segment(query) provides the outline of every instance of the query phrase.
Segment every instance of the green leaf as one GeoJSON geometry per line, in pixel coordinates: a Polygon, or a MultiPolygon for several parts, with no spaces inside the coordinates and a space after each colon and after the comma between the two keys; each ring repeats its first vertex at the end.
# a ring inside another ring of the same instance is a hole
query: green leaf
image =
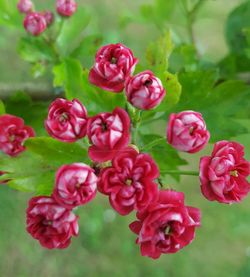
{"type": "Polygon", "coordinates": [[[76,162],[80,162],[89,163],[86,149],[82,147],[79,143],[70,144],[57,141],[51,138],[46,138],[39,137],[35,138],[31,138],[24,143],[27,148],[26,151],[17,157],[10,157],[0,153],[0,169],[7,173],[0,177],[0,180],[9,179],[8,185],[14,189],[22,191],[33,192],[39,195],[50,195],[52,192],[54,184],[55,174],[59,167],[65,164],[70,164],[76,162]]]}
{"type": "Polygon", "coordinates": [[[2,101],[0,99],[0,115],[6,114],[5,113],[5,107],[2,101]]]}
{"type": "Polygon", "coordinates": [[[25,122],[25,124],[33,127],[36,133],[36,135],[45,135],[46,133],[44,126],[44,121],[47,116],[48,109],[49,103],[47,102],[32,102],[31,98],[26,94],[21,92],[18,92],[5,101],[6,111],[7,113],[15,115],[23,118],[25,122]]]}
{"type": "Polygon", "coordinates": [[[194,46],[192,45],[184,44],[175,48],[172,53],[169,60],[170,67],[173,72],[178,72],[184,69],[186,71],[194,71],[198,69],[198,61],[196,51],[194,46]]]}
{"type": "Polygon", "coordinates": [[[140,10],[141,16],[144,20],[144,22],[150,22],[154,23],[156,27],[162,30],[165,24],[166,24],[169,17],[173,12],[175,8],[176,4],[176,1],[175,1],[155,0],[153,4],[154,5],[145,4],[141,6],[140,10]]]}
{"type": "Polygon", "coordinates": [[[90,84],[88,79],[89,71],[84,69],[83,74],[84,93],[83,97],[87,100],[86,106],[87,104],[88,111],[90,111],[90,114],[94,114],[105,111],[106,112],[111,112],[116,107],[125,107],[125,98],[123,93],[114,93],[100,89],[94,85],[90,84]]]}
{"type": "Polygon", "coordinates": [[[86,9],[82,7],[78,7],[78,8],[77,12],[73,16],[69,18],[65,18],[64,21],[62,29],[56,41],[59,51],[62,56],[66,56],[72,53],[73,50],[77,47],[81,40],[83,31],[85,30],[89,23],[91,18],[89,13],[86,9]]]}
{"type": "Polygon", "coordinates": [[[65,163],[84,162],[90,162],[88,158],[87,152],[85,148],[79,143],[66,143],[53,139],[49,137],[38,137],[34,138],[31,138],[25,141],[25,145],[29,151],[38,155],[42,157],[45,162],[49,164],[53,164],[54,167],[57,167],[65,163]]]}
{"type": "Polygon", "coordinates": [[[7,173],[0,177],[1,180],[9,179],[8,185],[12,188],[18,190],[26,192],[36,192],[41,190],[41,187],[47,187],[40,193],[43,195],[47,195],[51,194],[53,187],[54,183],[54,179],[56,168],[50,167],[42,158],[27,151],[16,157],[10,157],[0,153],[0,166],[3,171],[7,173]]]}
{"type": "Polygon", "coordinates": [[[218,78],[218,70],[210,69],[212,70],[207,70],[191,72],[181,72],[179,75],[179,81],[182,86],[182,91],[179,104],[178,103],[177,109],[181,111],[187,109],[187,110],[194,109],[199,109],[201,101],[203,104],[208,94],[213,87],[215,83],[218,78]]]}
{"type": "Polygon", "coordinates": [[[87,56],[91,56],[91,60],[93,60],[93,56],[94,56],[98,48],[101,44],[103,40],[101,34],[93,34],[95,35],[91,35],[84,37],[79,46],[73,51],[72,56],[74,58],[85,61],[86,57],[87,56]]]}
{"type": "Polygon", "coordinates": [[[220,72],[221,78],[228,79],[237,77],[238,73],[240,73],[249,72],[250,58],[243,54],[245,53],[243,52],[240,54],[231,53],[225,57],[219,62],[220,72]]]}
{"type": "Polygon", "coordinates": [[[149,45],[146,52],[146,56],[149,69],[151,69],[156,75],[166,71],[168,68],[168,60],[171,53],[173,49],[173,45],[171,37],[170,31],[167,31],[165,34],[156,41],[149,44],[149,45]]]}
{"type": "Polygon", "coordinates": [[[1,0],[0,3],[0,25],[5,25],[21,29],[23,28],[22,24],[22,20],[23,20],[22,16],[18,11],[16,7],[16,1],[5,0],[1,0]]]}
{"type": "Polygon", "coordinates": [[[70,100],[74,99],[75,98],[82,100],[83,90],[84,92],[83,85],[82,75],[83,73],[82,66],[78,60],[69,58],[65,58],[61,64],[55,66],[53,70],[54,76],[54,86],[63,86],[65,89],[66,98],[70,100]]]}
{"type": "Polygon", "coordinates": [[[182,88],[180,83],[179,83],[177,75],[169,73],[168,71],[161,75],[163,76],[159,76],[162,82],[164,87],[166,90],[166,95],[164,99],[160,105],[153,111],[155,112],[159,112],[163,111],[165,112],[167,111],[178,103],[181,95],[181,92],[182,88]]]}
{"type": "Polygon", "coordinates": [[[220,84],[213,89],[209,94],[206,100],[202,103],[200,103],[200,108],[198,109],[202,112],[207,124],[208,129],[211,134],[211,141],[215,142],[216,141],[224,139],[229,139],[233,137],[241,134],[248,133],[248,129],[237,120],[237,118],[250,118],[250,102],[245,100],[250,98],[250,89],[244,82],[240,81],[227,81],[220,84]],[[219,108],[214,104],[218,102],[219,108]]]}
{"type": "MultiPolygon", "coordinates": [[[[245,50],[246,55],[248,58],[249,60],[250,58],[250,28],[247,28],[243,30],[243,32],[246,38],[247,44],[247,46],[245,50]]],[[[248,66],[250,63],[249,61],[248,66]]]]}
{"type": "Polygon", "coordinates": [[[46,68],[47,68],[45,64],[41,62],[38,62],[36,63],[32,66],[31,73],[34,78],[38,78],[42,76],[46,73],[46,68]]]}
{"type": "Polygon", "coordinates": [[[224,116],[228,116],[242,118],[250,118],[250,102],[245,99],[249,99],[250,87],[246,85],[243,81],[235,80],[229,80],[218,85],[209,93],[208,98],[206,102],[207,110],[214,109],[218,110],[214,105],[214,103],[219,103],[220,106],[219,111],[224,116]]]}
{"type": "Polygon", "coordinates": [[[43,37],[40,37],[40,38],[28,36],[29,37],[24,37],[20,39],[17,50],[20,56],[25,60],[31,62],[47,61],[51,62],[56,60],[57,58],[55,50],[53,46],[54,45],[52,45],[45,41],[43,37]]]}
{"type": "MultiPolygon", "coordinates": [[[[186,165],[187,163],[185,160],[180,157],[177,151],[168,144],[166,140],[162,140],[161,142],[149,150],[147,151],[153,158],[158,165],[161,172],[162,171],[163,172],[167,170],[173,170],[178,169],[179,166],[186,165]]],[[[143,146],[145,146],[153,141],[157,139],[161,139],[162,137],[158,135],[143,135],[142,134],[141,139],[143,146]]],[[[174,178],[176,178],[179,176],[174,175],[170,175],[174,178]]]]}
{"type": "Polygon", "coordinates": [[[233,53],[242,54],[247,47],[247,40],[243,32],[243,29],[248,28],[249,28],[250,24],[250,1],[246,1],[239,6],[234,9],[230,14],[227,20],[226,27],[226,37],[228,44],[230,48],[233,53]]]}
{"type": "Polygon", "coordinates": [[[55,66],[53,70],[54,76],[54,86],[62,86],[65,88],[66,98],[70,100],[75,98],[82,102],[86,107],[90,116],[99,112],[111,112],[116,106],[125,107],[125,99],[123,94],[117,94],[102,90],[97,87],[90,84],[88,78],[89,71],[82,69],[80,62],[74,59],[66,58],[63,63],[55,66]]]}

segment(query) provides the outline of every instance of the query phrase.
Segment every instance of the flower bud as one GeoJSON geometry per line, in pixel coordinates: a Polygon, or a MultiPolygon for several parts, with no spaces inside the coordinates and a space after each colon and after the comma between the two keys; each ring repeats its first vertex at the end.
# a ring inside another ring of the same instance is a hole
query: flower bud
{"type": "Polygon", "coordinates": [[[120,108],[116,108],[112,113],[101,113],[89,119],[88,123],[87,132],[88,137],[92,145],[89,149],[89,155],[92,160],[96,162],[104,162],[112,159],[116,155],[118,151],[122,151],[128,144],[130,139],[130,119],[126,111],[120,108]]]}
{"type": "Polygon", "coordinates": [[[62,98],[58,98],[52,102],[49,108],[47,120],[46,118],[45,123],[45,127],[50,136],[61,141],[68,142],[74,142],[79,139],[84,137],[86,135],[87,121],[87,111],[85,107],[79,101],[75,99],[71,101],[62,98]]]}
{"type": "Polygon", "coordinates": [[[206,125],[200,113],[192,111],[184,111],[177,114],[171,114],[169,118],[167,129],[167,137],[168,143],[178,150],[190,153],[195,153],[199,151],[205,147],[208,142],[210,137],[210,132],[206,129],[206,125]]]}
{"type": "Polygon", "coordinates": [[[28,13],[25,18],[23,24],[26,31],[34,36],[38,36],[39,35],[46,30],[47,26],[46,20],[44,16],[40,13],[34,12],[30,12],[32,13],[28,13]]]}
{"type": "Polygon", "coordinates": [[[76,4],[75,0],[57,0],[56,3],[56,7],[58,14],[62,16],[69,17],[73,15],[76,12],[77,8],[77,2],[76,4]]]}
{"type": "Polygon", "coordinates": [[[137,60],[133,55],[132,51],[129,48],[119,43],[117,44],[112,44],[101,47],[97,53],[95,59],[95,63],[89,74],[89,82],[105,90],[116,92],[121,92],[124,88],[125,84],[125,80],[133,73],[137,60]]]}
{"type": "Polygon", "coordinates": [[[50,26],[54,21],[54,14],[50,11],[46,11],[42,12],[42,14],[44,17],[46,21],[47,26],[50,26]]]}
{"type": "Polygon", "coordinates": [[[17,4],[17,9],[18,9],[20,13],[26,14],[32,11],[34,7],[32,1],[30,0],[19,0],[19,2],[17,4]]]}
{"type": "Polygon", "coordinates": [[[126,82],[126,95],[129,102],[135,107],[139,109],[145,110],[149,110],[154,108],[160,104],[164,97],[166,93],[164,88],[163,88],[161,80],[154,76],[151,71],[144,71],[130,78],[126,82]]]}
{"type": "Polygon", "coordinates": [[[80,205],[86,204],[94,198],[96,194],[97,182],[97,177],[94,172],[94,170],[85,164],[81,163],[76,163],[69,165],[64,165],[60,167],[56,174],[56,182],[54,191],[53,196],[58,203],[59,203],[64,207],[70,209],[74,208],[80,205]]]}

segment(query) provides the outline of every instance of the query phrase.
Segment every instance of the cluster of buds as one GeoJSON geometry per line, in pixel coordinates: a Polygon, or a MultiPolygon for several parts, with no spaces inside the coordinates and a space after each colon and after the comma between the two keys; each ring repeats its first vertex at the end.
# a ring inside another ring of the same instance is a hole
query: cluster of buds
{"type": "MultiPolygon", "coordinates": [[[[35,11],[35,7],[32,1],[30,0],[19,0],[17,7],[20,13],[25,14],[25,18],[23,23],[25,30],[29,33],[34,36],[37,36],[44,32],[53,22],[54,20],[54,15],[52,11],[46,10],[48,11],[43,11],[41,12],[35,11]]],[[[69,17],[75,13],[77,9],[77,3],[73,0],[57,0],[56,3],[56,10],[59,15],[63,17],[69,17]]]]}

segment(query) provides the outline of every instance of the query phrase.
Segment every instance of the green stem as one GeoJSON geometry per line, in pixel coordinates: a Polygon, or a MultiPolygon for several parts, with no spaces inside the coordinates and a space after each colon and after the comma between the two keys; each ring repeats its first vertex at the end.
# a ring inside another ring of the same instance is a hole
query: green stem
{"type": "Polygon", "coordinates": [[[133,144],[137,145],[138,134],[140,123],[141,125],[141,114],[142,112],[143,111],[139,110],[136,115],[132,123],[133,123],[133,138],[132,140],[133,144]]]}
{"type": "Polygon", "coordinates": [[[166,170],[160,173],[163,174],[167,174],[182,175],[188,175],[195,176],[199,176],[199,172],[197,171],[191,171],[175,170],[166,170]]]}
{"type": "Polygon", "coordinates": [[[142,151],[147,151],[149,150],[160,143],[167,140],[165,139],[167,138],[163,137],[158,139],[157,139],[151,142],[142,148],[142,151]]]}
{"type": "Polygon", "coordinates": [[[196,16],[198,12],[205,0],[198,0],[198,1],[193,7],[190,11],[188,8],[188,5],[187,0],[182,0],[182,3],[186,14],[187,20],[187,31],[189,36],[190,42],[191,43],[193,44],[196,50],[197,56],[198,57],[199,57],[199,53],[197,48],[196,46],[195,33],[194,35],[193,25],[195,21],[196,17],[196,16]]]}

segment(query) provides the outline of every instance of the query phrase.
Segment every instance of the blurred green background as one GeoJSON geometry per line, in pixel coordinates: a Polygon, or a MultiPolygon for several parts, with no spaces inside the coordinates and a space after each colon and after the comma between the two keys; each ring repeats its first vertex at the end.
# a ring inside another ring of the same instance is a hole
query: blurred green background
{"type": "MultiPolygon", "coordinates": [[[[111,209],[106,198],[99,196],[92,202],[86,206],[79,208],[76,212],[80,217],[80,233],[78,238],[74,238],[70,247],[65,250],[56,250],[50,251],[41,248],[37,241],[33,240],[25,230],[25,209],[29,195],[14,191],[5,186],[0,186],[0,277],[54,277],[111,276],[180,277],[184,276],[201,277],[215,277],[219,276],[236,277],[245,277],[250,276],[250,207],[249,198],[237,205],[222,205],[206,201],[200,193],[198,178],[190,177],[181,177],[181,182],[177,183],[173,180],[173,187],[186,193],[186,202],[190,205],[201,208],[203,216],[202,221],[202,228],[198,229],[196,237],[193,243],[175,255],[164,255],[156,261],[140,256],[139,247],[135,245],[135,236],[129,231],[128,226],[133,219],[133,215],[126,217],[119,216],[111,209]]],[[[134,22],[123,28],[119,26],[133,14],[139,13],[140,5],[154,2],[150,0],[126,0],[122,1],[114,0],[83,0],[78,3],[92,10],[97,18],[97,26],[92,26],[105,34],[105,42],[112,42],[121,41],[134,50],[136,56],[141,57],[150,41],[155,40],[160,34],[160,30],[149,24],[134,22]]],[[[235,0],[207,0],[199,12],[194,26],[195,40],[200,51],[210,62],[217,62],[227,55],[228,49],[225,39],[224,32],[225,21],[229,13],[237,6],[245,1],[235,0]]],[[[23,31],[8,27],[0,26],[0,73],[0,97],[6,96],[6,92],[11,93],[24,84],[28,83],[36,87],[41,86],[49,89],[51,85],[51,77],[49,73],[35,81],[30,74],[30,65],[20,59],[16,51],[16,46],[18,38],[23,31]]],[[[176,37],[188,41],[184,18],[177,12],[178,16],[169,21],[169,26],[176,30],[176,37]]],[[[199,157],[211,151],[211,147],[193,156],[182,155],[192,163],[192,168],[198,168],[199,157]]],[[[250,143],[249,135],[242,135],[234,139],[245,144],[248,160],[250,143]]],[[[39,7],[52,7],[54,1],[36,1],[39,7]]],[[[245,126],[250,122],[246,121],[245,126]]]]}

